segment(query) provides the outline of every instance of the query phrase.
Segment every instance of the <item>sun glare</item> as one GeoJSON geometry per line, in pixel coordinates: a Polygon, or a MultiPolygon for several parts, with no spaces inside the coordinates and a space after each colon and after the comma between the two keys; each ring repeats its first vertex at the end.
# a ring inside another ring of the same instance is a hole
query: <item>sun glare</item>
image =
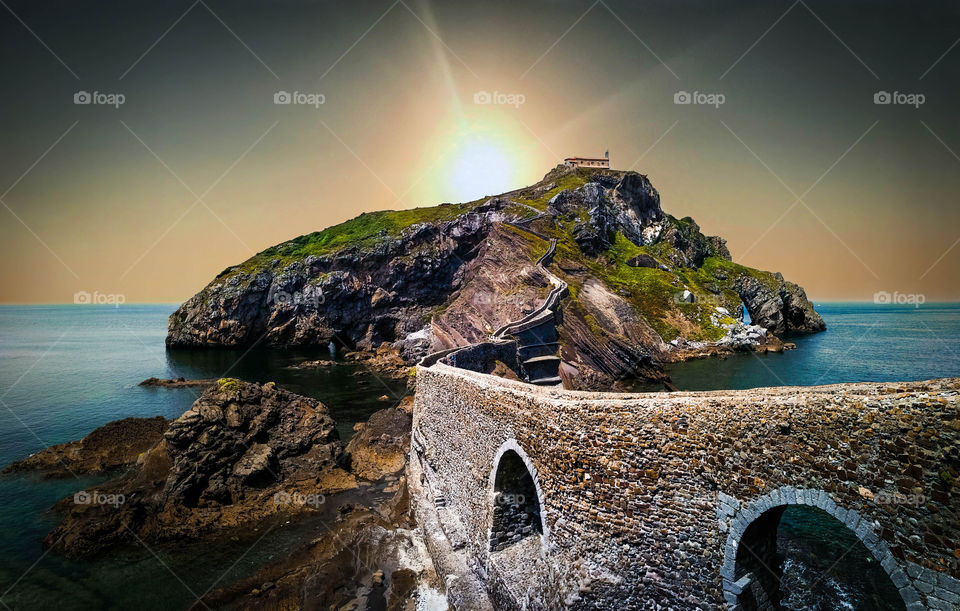
{"type": "Polygon", "coordinates": [[[447,113],[433,121],[433,132],[419,144],[420,158],[415,174],[424,178],[411,193],[411,199],[426,205],[430,202],[444,202],[463,203],[502,193],[531,183],[531,177],[538,177],[551,160],[543,156],[540,144],[530,137],[517,120],[501,110],[485,106],[474,108],[451,108],[447,113]]]}
{"type": "Polygon", "coordinates": [[[449,186],[455,199],[459,201],[467,201],[487,195],[497,194],[508,190],[516,185],[512,184],[516,168],[504,149],[495,142],[478,139],[463,142],[453,154],[449,177],[449,186]]]}

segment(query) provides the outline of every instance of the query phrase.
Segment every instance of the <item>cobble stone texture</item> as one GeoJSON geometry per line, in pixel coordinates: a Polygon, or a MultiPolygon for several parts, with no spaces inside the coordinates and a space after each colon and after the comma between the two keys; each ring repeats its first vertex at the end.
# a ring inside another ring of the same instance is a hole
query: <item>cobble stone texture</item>
{"type": "Polygon", "coordinates": [[[735,391],[634,394],[590,393],[537,387],[439,364],[418,368],[413,430],[419,458],[431,467],[431,485],[456,515],[469,551],[494,592],[511,606],[533,608],[725,608],[738,602],[731,588],[740,577],[731,564],[745,529],[763,513],[787,504],[804,504],[823,509],[852,528],[898,585],[907,604],[919,600],[932,608],[955,604],[960,592],[960,472],[960,379],[878,384],[873,383],[735,391]],[[536,484],[543,529],[539,546],[523,546],[548,566],[533,583],[498,567],[490,546],[493,523],[495,462],[506,444],[519,447],[536,484]]]}

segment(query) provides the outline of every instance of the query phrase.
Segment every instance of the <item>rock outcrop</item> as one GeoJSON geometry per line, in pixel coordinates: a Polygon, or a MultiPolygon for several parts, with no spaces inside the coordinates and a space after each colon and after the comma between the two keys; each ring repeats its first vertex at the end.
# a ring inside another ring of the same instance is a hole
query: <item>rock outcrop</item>
{"type": "Polygon", "coordinates": [[[204,387],[212,386],[217,383],[217,379],[186,379],[181,377],[170,379],[163,379],[152,377],[141,382],[138,386],[150,387],[173,388],[204,387]]]}
{"type": "Polygon", "coordinates": [[[135,463],[140,455],[160,441],[169,424],[168,420],[162,417],[149,418],[127,418],[111,422],[96,429],[81,440],[54,445],[6,467],[2,473],[33,471],[40,472],[44,477],[55,478],[74,477],[78,475],[101,474],[135,463]]]}
{"type": "Polygon", "coordinates": [[[552,202],[555,209],[578,210],[588,210],[588,218],[576,224],[573,229],[574,237],[583,252],[593,257],[610,248],[618,231],[635,244],[642,245],[652,242],[658,237],[664,216],[660,206],[659,195],[646,176],[635,173],[625,173],[618,181],[606,176],[599,176],[597,181],[588,183],[575,191],[563,191],[554,198],[564,201],[560,206],[552,202]]]}
{"type": "Polygon", "coordinates": [[[215,280],[171,315],[166,343],[169,347],[200,346],[246,346],[263,339],[267,345],[325,345],[331,341],[352,348],[371,349],[385,342],[394,342],[422,329],[432,315],[460,285],[463,265],[475,257],[476,250],[494,223],[518,217],[506,213],[507,202],[495,200],[469,210],[449,206],[463,212],[448,220],[412,224],[392,232],[383,227],[385,213],[365,214],[350,222],[369,234],[339,250],[307,247],[330,236],[322,231],[267,250],[247,263],[224,270],[215,280]]]}
{"type": "Polygon", "coordinates": [[[762,327],[779,337],[789,333],[810,333],[822,331],[827,327],[807,298],[804,290],[796,284],[785,281],[778,272],[765,282],[753,276],[745,275],[738,278],[735,283],[735,289],[743,301],[753,323],[762,327]]]}
{"type": "Polygon", "coordinates": [[[278,483],[308,475],[316,483],[321,475],[337,467],[342,458],[342,446],[334,423],[325,406],[318,401],[282,390],[271,384],[261,385],[229,379],[221,381],[215,389],[202,395],[190,409],[173,422],[164,435],[166,453],[172,465],[158,500],[165,504],[173,503],[189,507],[228,505],[241,501],[251,489],[270,488],[278,483]]]}
{"type": "Polygon", "coordinates": [[[659,269],[665,271],[669,271],[669,268],[665,265],[656,261],[652,256],[645,254],[641,254],[627,260],[626,263],[633,267],[643,267],[659,269]]]}
{"type": "Polygon", "coordinates": [[[349,457],[351,472],[361,478],[368,480],[378,480],[387,475],[396,473],[404,468],[409,451],[412,417],[410,413],[397,408],[389,408],[375,412],[365,423],[358,423],[355,427],[355,433],[346,448],[346,452],[349,457]]]}
{"type": "Polygon", "coordinates": [[[63,523],[46,536],[44,545],[71,556],[87,556],[136,538],[149,541],[197,537],[218,529],[240,527],[279,513],[295,514],[309,511],[317,505],[310,500],[357,485],[352,475],[343,470],[343,445],[325,406],[317,401],[278,388],[272,383],[262,385],[225,378],[205,391],[187,412],[169,425],[161,440],[139,458],[133,471],[59,502],[56,507],[63,515],[63,523]]]}
{"type": "Polygon", "coordinates": [[[253,575],[204,595],[191,609],[199,610],[224,608],[257,611],[265,609],[383,609],[399,611],[405,609],[448,609],[444,593],[451,576],[437,574],[429,552],[411,519],[405,477],[388,488],[394,496],[377,507],[343,506],[327,532],[277,561],[261,568],[253,575]]]}
{"type": "MultiPolygon", "coordinates": [[[[659,194],[646,176],[637,173],[558,166],[533,186],[472,203],[365,214],[339,225],[277,245],[222,273],[170,317],[167,343],[170,347],[269,345],[327,345],[330,341],[348,350],[371,352],[387,343],[409,365],[428,352],[482,341],[499,328],[537,309],[551,290],[550,278],[535,265],[553,238],[558,243],[550,272],[571,286],[558,323],[564,383],[580,388],[600,388],[630,377],[658,378],[676,340],[716,343],[728,335],[745,302],[754,322],[776,335],[822,330],[823,323],[801,290],[778,275],[734,264],[723,238],[705,235],[691,218],[675,218],[661,209],[659,194]],[[721,320],[711,315],[717,307],[736,313],[721,320]]],[[[726,342],[720,349],[733,351],[738,342],[726,342]]]]}

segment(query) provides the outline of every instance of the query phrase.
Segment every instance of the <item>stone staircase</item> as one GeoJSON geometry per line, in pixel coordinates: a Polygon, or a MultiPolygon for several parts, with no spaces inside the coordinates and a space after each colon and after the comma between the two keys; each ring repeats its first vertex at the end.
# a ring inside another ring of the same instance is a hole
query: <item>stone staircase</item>
{"type": "MultiPolygon", "coordinates": [[[[557,385],[561,383],[559,369],[561,360],[559,356],[559,340],[556,326],[560,302],[568,293],[568,285],[546,268],[556,251],[557,239],[551,239],[548,251],[535,263],[539,270],[547,276],[553,286],[545,301],[533,311],[519,320],[506,324],[494,333],[495,337],[513,339],[517,342],[521,376],[529,383],[540,385],[557,385]]],[[[525,227],[518,227],[546,239],[525,227]]]]}

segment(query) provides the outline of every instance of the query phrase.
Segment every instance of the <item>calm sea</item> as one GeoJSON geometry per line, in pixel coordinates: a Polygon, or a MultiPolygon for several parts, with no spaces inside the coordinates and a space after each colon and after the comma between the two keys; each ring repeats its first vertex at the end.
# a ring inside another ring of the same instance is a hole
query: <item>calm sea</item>
{"type": "MultiPolygon", "coordinates": [[[[143,388],[137,384],[149,377],[217,378],[227,376],[262,382],[273,381],[290,390],[320,399],[329,407],[343,439],[349,439],[354,424],[378,409],[392,405],[406,392],[405,384],[380,379],[349,363],[328,368],[301,370],[288,368],[306,359],[331,358],[328,351],[223,350],[167,351],[164,346],[167,318],[177,305],[74,306],[0,306],[0,468],[52,444],[78,439],[105,423],[128,416],[180,416],[198,396],[199,389],[143,388]]],[[[251,540],[225,540],[209,544],[147,549],[135,547],[103,561],[76,563],[42,552],[40,539],[56,525],[56,516],[48,510],[54,502],[102,479],[43,480],[33,475],[0,476],[0,601],[11,608],[110,609],[183,609],[215,583],[222,586],[251,573],[326,530],[320,519],[278,528],[259,541],[260,533],[251,533],[251,540]]]]}
{"type": "MultiPolygon", "coordinates": [[[[303,360],[329,357],[325,352],[250,350],[166,351],[164,345],[167,318],[176,305],[125,305],[119,306],[0,306],[0,465],[5,465],[49,445],[80,438],[104,423],[128,416],[178,416],[197,398],[196,389],[147,389],[136,385],[148,377],[212,378],[230,376],[262,382],[274,381],[291,390],[318,398],[329,406],[344,439],[349,437],[354,423],[394,401],[380,401],[379,396],[398,397],[406,390],[402,383],[384,382],[348,364],[319,370],[295,370],[288,367],[303,360]]],[[[214,585],[221,586],[249,574],[323,531],[324,525],[315,521],[276,529],[250,548],[251,541],[222,541],[149,550],[135,547],[96,562],[74,563],[42,551],[39,541],[57,522],[48,509],[57,500],[99,480],[95,479],[46,481],[30,475],[0,476],[0,601],[11,608],[110,609],[181,609],[214,585]]],[[[960,375],[960,304],[927,304],[919,308],[869,304],[824,304],[817,306],[829,326],[825,333],[795,339],[799,349],[776,355],[737,355],[724,361],[704,360],[677,365],[669,372],[680,389],[744,388],[771,385],[803,385],[859,381],[910,380],[960,375]]],[[[809,537],[822,536],[823,524],[806,530],[809,537]]]]}
{"type": "Polygon", "coordinates": [[[716,359],[705,359],[676,364],[667,371],[680,390],[742,389],[767,386],[810,385],[866,381],[905,381],[960,376],[960,304],[925,304],[919,307],[860,303],[826,303],[815,306],[827,324],[827,332],[790,338],[799,348],[779,354],[760,355],[749,353],[734,354],[719,364],[716,359]]]}

